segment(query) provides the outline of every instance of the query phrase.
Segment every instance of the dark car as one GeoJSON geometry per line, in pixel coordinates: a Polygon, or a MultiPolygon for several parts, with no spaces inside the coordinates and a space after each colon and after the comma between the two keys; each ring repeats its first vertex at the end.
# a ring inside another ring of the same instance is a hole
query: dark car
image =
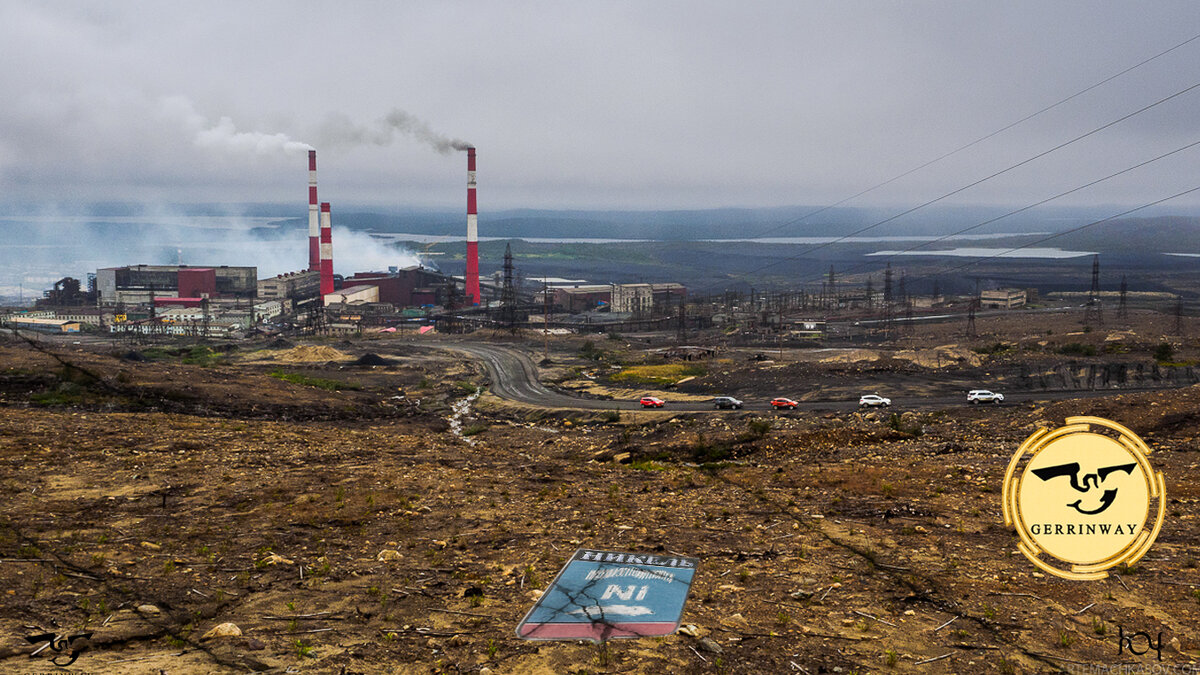
{"type": "Polygon", "coordinates": [[[718,409],[741,409],[743,406],[743,401],[737,399],[732,397],[724,396],[713,398],[714,407],[718,409]]]}

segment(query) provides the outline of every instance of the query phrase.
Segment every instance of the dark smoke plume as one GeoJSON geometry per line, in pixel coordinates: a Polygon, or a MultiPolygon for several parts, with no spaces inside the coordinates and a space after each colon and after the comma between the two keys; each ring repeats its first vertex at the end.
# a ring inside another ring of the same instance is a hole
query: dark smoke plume
{"type": "Polygon", "coordinates": [[[350,146],[371,144],[378,145],[388,145],[392,143],[397,133],[408,136],[432,148],[442,154],[465,150],[473,146],[469,143],[436,132],[424,121],[402,110],[394,109],[384,117],[369,125],[356,123],[344,114],[336,113],[329,115],[318,130],[319,145],[323,147],[336,146],[350,146]]]}

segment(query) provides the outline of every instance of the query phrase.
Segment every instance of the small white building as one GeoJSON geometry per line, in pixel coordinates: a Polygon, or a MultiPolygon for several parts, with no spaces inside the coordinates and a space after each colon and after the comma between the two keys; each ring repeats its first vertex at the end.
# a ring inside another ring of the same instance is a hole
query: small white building
{"type": "Polygon", "coordinates": [[[351,304],[372,303],[379,302],[379,287],[371,285],[356,285],[324,295],[324,305],[340,304],[347,305],[351,304]]]}
{"type": "Polygon", "coordinates": [[[980,302],[981,306],[989,308],[998,308],[1011,309],[1025,306],[1027,297],[1025,289],[1017,289],[1007,288],[1005,289],[989,290],[981,291],[980,296],[980,302]]]}

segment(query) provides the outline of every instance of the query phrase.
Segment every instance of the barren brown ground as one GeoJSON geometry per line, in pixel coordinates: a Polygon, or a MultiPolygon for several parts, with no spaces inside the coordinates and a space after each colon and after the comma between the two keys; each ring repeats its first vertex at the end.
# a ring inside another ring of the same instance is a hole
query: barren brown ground
{"type": "MultiPolygon", "coordinates": [[[[92,632],[91,647],[69,669],[96,673],[387,672],[599,673],[1060,672],[1084,664],[1153,664],[1155,654],[1118,653],[1118,632],[1163,632],[1163,663],[1194,664],[1200,658],[1200,573],[1196,537],[1200,389],[1190,388],[998,408],[958,408],[892,417],[887,413],[623,415],[538,411],[489,399],[462,420],[468,437],[452,434],[446,418],[483,375],[474,365],[388,343],[320,343],[346,358],[316,362],[243,347],[220,358],[161,354],[153,361],[132,361],[111,350],[10,342],[0,348],[0,670],[19,674],[57,670],[22,638],[38,631],[92,632]],[[1000,514],[1001,476],[1016,446],[1037,427],[1088,414],[1115,419],[1143,435],[1168,483],[1167,525],[1145,560],[1104,582],[1072,582],[1044,576],[1018,553],[1000,514]],[[702,560],[683,619],[696,634],[609,643],[528,642],[515,638],[514,627],[572,552],[579,547],[690,554],[702,560]],[[271,369],[361,386],[338,392],[269,377],[271,369]],[[229,621],[241,628],[241,637],[202,639],[207,630],[229,621]],[[381,353],[394,363],[375,367],[350,365],[365,352],[381,353]]],[[[569,366],[574,342],[555,358],[569,366]]]]}

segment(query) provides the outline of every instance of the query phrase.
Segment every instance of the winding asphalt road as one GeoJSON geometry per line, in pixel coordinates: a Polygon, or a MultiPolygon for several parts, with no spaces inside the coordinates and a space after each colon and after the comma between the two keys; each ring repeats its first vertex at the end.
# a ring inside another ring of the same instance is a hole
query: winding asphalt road
{"type": "MultiPolygon", "coordinates": [[[[489,388],[492,393],[502,398],[542,407],[599,410],[633,410],[642,408],[636,400],[607,400],[580,398],[550,389],[540,382],[536,365],[527,354],[516,348],[488,343],[460,342],[440,345],[436,348],[462,353],[484,363],[491,383],[489,388]]],[[[1005,393],[1006,405],[1032,402],[1097,397],[1148,390],[1131,388],[1116,390],[1072,390],[1005,393]]],[[[936,410],[966,406],[964,393],[958,396],[907,398],[892,397],[893,404],[890,410],[936,410]]],[[[800,401],[797,410],[808,411],[851,411],[858,408],[857,400],[829,400],[825,401],[800,401]]],[[[715,406],[711,402],[675,401],[666,398],[667,411],[713,411],[715,406]]],[[[772,411],[768,398],[760,400],[744,399],[744,410],[757,411],[772,411]]]]}

